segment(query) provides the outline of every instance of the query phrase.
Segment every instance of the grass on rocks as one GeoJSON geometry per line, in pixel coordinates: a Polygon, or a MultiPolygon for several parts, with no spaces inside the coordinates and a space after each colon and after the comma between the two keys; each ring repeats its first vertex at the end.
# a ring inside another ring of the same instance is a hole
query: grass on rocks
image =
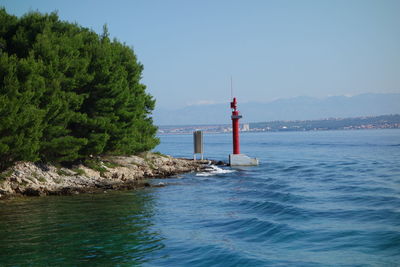
{"type": "Polygon", "coordinates": [[[10,175],[14,172],[11,170],[7,170],[9,171],[5,171],[1,173],[0,174],[0,183],[6,180],[7,177],[12,176],[10,175]]]}

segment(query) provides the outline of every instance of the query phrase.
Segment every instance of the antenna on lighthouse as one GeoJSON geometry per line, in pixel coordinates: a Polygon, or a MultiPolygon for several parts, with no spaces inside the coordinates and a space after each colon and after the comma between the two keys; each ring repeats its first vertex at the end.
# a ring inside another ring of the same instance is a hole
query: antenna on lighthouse
{"type": "Polygon", "coordinates": [[[229,155],[229,162],[230,166],[247,166],[258,165],[258,159],[254,158],[251,158],[244,154],[240,154],[240,150],[239,131],[240,133],[239,121],[242,117],[237,109],[237,98],[233,96],[232,76],[231,79],[231,97],[232,97],[231,101],[230,106],[232,110],[232,114],[231,117],[232,121],[233,153],[229,155]]]}
{"type": "Polygon", "coordinates": [[[233,99],[233,80],[231,75],[230,79],[231,83],[231,102],[233,99]]]}

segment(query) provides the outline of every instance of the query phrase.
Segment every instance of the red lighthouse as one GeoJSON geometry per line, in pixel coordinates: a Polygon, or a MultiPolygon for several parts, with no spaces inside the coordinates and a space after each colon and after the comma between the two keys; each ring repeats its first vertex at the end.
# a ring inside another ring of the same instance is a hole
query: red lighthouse
{"type": "Polygon", "coordinates": [[[242,118],[242,117],[237,109],[237,103],[236,96],[231,103],[232,114],[231,119],[232,119],[232,123],[233,143],[233,154],[240,154],[240,150],[239,131],[239,119],[242,118]]]}
{"type": "Polygon", "coordinates": [[[232,123],[233,145],[233,154],[229,154],[229,162],[230,166],[249,166],[258,165],[259,161],[255,158],[251,158],[244,154],[240,154],[239,128],[239,121],[242,117],[237,109],[237,102],[236,98],[233,98],[233,100],[230,104],[232,111],[232,117],[231,115],[232,123]]]}

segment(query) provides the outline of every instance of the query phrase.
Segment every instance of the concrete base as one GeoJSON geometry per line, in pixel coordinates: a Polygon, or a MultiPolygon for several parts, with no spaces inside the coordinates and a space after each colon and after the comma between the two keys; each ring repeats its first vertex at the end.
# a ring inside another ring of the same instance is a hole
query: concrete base
{"type": "Polygon", "coordinates": [[[251,158],[244,154],[230,154],[229,157],[229,162],[230,166],[254,166],[259,164],[259,162],[257,158],[251,158]]]}

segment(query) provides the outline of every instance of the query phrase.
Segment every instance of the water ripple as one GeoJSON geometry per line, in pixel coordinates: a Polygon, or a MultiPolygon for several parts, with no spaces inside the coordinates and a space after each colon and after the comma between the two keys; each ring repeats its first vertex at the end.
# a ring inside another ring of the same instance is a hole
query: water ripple
{"type": "MultiPolygon", "coordinates": [[[[94,195],[24,199],[0,202],[0,266],[7,266],[185,266],[399,266],[400,258],[400,130],[389,131],[367,131],[254,134],[244,135],[242,145],[248,154],[260,158],[261,164],[255,167],[218,170],[205,176],[197,176],[193,173],[169,179],[166,187],[133,192],[122,192],[94,195]]],[[[178,153],[182,156],[191,157],[191,150],[182,151],[182,147],[192,147],[192,135],[184,136],[164,136],[159,150],[167,154],[178,153]]],[[[224,161],[230,150],[229,136],[223,134],[208,136],[208,152],[215,157],[224,161]]]]}

